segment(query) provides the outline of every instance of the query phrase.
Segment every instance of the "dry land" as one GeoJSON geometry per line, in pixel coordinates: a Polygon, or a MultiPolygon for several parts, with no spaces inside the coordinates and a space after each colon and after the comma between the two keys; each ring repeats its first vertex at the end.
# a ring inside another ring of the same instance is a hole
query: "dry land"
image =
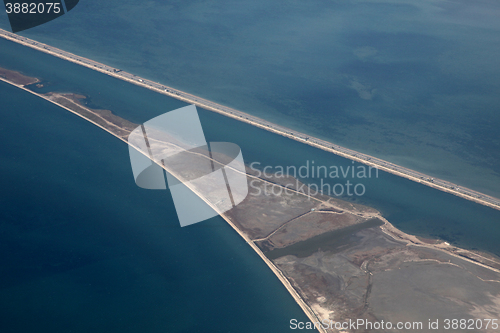
{"type": "Polygon", "coordinates": [[[2,78],[11,82],[15,84],[24,86],[39,82],[40,81],[36,78],[26,76],[16,71],[8,70],[9,69],[0,68],[0,78],[2,78]]]}

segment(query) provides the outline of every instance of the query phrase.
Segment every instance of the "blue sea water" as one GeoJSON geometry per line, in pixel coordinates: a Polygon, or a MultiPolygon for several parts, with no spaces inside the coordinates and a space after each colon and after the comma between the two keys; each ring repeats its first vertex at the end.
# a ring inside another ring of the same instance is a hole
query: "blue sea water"
{"type": "Polygon", "coordinates": [[[224,220],[218,218],[187,228],[180,228],[169,191],[145,191],[135,185],[131,172],[126,145],[93,125],[37,97],[2,82],[0,86],[0,99],[2,107],[0,114],[0,187],[3,192],[0,199],[0,323],[2,332],[279,332],[289,332],[289,319],[307,320],[303,312],[264,263],[224,220]]]}
{"type": "MultiPolygon", "coordinates": [[[[498,129],[500,122],[500,67],[498,61],[498,49],[500,45],[500,2],[487,0],[416,1],[366,0],[331,1],[327,0],[298,1],[187,0],[179,1],[85,0],[61,18],[21,33],[26,36],[222,103],[354,149],[378,156],[408,167],[500,197],[500,135],[498,129]]],[[[0,14],[0,27],[8,29],[7,16],[0,14]]]]}

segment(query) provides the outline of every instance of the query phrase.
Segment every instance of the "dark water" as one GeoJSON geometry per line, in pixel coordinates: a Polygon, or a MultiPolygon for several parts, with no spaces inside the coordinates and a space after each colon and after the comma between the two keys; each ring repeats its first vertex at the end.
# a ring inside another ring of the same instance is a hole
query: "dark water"
{"type": "MultiPolygon", "coordinates": [[[[21,34],[199,95],[340,144],[500,197],[500,112],[500,68],[498,60],[500,41],[500,2],[491,0],[411,1],[342,1],[320,0],[301,1],[185,0],[181,1],[85,0],[61,18],[21,34]]],[[[8,28],[7,16],[0,13],[0,27],[8,28]]]]}
{"type": "Polygon", "coordinates": [[[2,105],[0,116],[0,188],[4,191],[0,197],[0,321],[2,332],[256,332],[288,332],[290,318],[307,319],[285,289],[263,262],[222,219],[218,218],[187,228],[180,228],[170,195],[167,191],[150,191],[139,189],[133,182],[126,145],[98,128],[51,104],[4,83],[0,83],[0,98],[2,105]]]}
{"type": "Polygon", "coordinates": [[[287,255],[293,255],[300,258],[304,258],[312,255],[316,252],[320,251],[332,253],[336,253],[340,251],[350,244],[355,244],[357,240],[353,235],[355,233],[363,229],[370,228],[383,225],[385,223],[379,219],[374,219],[338,230],[331,231],[291,245],[285,248],[275,249],[266,253],[266,256],[271,259],[275,259],[287,255]]]}

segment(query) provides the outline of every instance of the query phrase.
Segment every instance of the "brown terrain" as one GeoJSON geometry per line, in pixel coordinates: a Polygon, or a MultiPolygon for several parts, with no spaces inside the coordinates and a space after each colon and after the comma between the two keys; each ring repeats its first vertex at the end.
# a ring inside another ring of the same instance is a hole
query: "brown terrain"
{"type": "MultiPolygon", "coordinates": [[[[294,185],[285,189],[286,184],[299,184],[294,178],[259,177],[247,167],[249,194],[244,201],[222,215],[261,256],[286,286],[291,286],[290,291],[314,323],[326,322],[330,327],[315,327],[322,332],[365,332],[369,331],[392,332],[406,331],[395,329],[370,329],[365,326],[341,328],[343,323],[362,319],[372,322],[390,322],[394,325],[399,322],[423,323],[421,331],[429,331],[427,322],[439,320],[439,328],[434,332],[472,332],[465,329],[445,330],[445,319],[462,319],[469,320],[500,319],[500,260],[496,256],[458,248],[442,241],[422,238],[406,234],[394,227],[374,209],[323,195],[307,196],[294,185]]],[[[137,125],[115,115],[111,111],[90,109],[84,105],[84,96],[51,92],[40,96],[90,121],[125,141],[130,133],[137,125]]],[[[198,177],[197,170],[186,172],[188,166],[201,159],[217,164],[223,163],[225,156],[213,157],[201,150],[187,152],[175,165],[179,177],[185,179],[198,177]]],[[[19,87],[40,81],[14,72],[0,69],[0,77],[19,87]]],[[[156,144],[175,153],[177,144],[170,142],[156,144]]],[[[491,326],[487,329],[471,331],[500,332],[491,326]]]]}
{"type": "Polygon", "coordinates": [[[39,82],[40,81],[36,78],[26,76],[18,72],[6,69],[0,67],[0,78],[3,78],[17,85],[21,85],[23,86],[28,85],[39,82]]]}

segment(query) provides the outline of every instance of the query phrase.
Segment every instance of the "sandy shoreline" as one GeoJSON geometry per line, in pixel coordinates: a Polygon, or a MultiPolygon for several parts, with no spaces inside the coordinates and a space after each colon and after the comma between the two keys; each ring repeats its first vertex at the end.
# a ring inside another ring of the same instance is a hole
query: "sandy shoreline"
{"type": "Polygon", "coordinates": [[[283,127],[234,109],[227,107],[188,93],[154,82],[106,65],[70,53],[0,29],[0,36],[6,39],[75,63],[111,76],[177,99],[232,118],[283,136],[361,163],[416,182],[495,209],[500,210],[500,199],[439,179],[394,164],[369,155],[360,153],[290,129],[283,127]]]}

